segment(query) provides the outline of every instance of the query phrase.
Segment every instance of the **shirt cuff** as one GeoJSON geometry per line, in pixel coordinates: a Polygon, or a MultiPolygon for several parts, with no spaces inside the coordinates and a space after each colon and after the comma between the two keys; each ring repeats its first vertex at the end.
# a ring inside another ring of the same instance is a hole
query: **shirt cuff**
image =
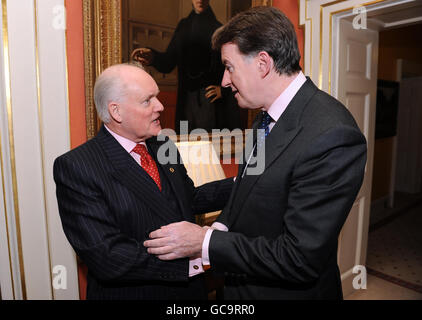
{"type": "Polygon", "coordinates": [[[211,227],[212,228],[208,229],[205,235],[204,240],[202,246],[202,264],[205,266],[210,266],[209,253],[209,244],[212,233],[215,230],[213,229],[226,232],[228,231],[228,227],[223,224],[218,222],[214,222],[211,227]]]}
{"type": "Polygon", "coordinates": [[[189,277],[192,277],[204,272],[204,270],[202,266],[203,263],[201,258],[198,258],[194,259],[190,259],[189,262],[189,277]]]}
{"type": "Polygon", "coordinates": [[[228,231],[228,227],[225,225],[219,222],[214,222],[211,227],[212,229],[216,229],[217,230],[226,232],[228,231]]]}

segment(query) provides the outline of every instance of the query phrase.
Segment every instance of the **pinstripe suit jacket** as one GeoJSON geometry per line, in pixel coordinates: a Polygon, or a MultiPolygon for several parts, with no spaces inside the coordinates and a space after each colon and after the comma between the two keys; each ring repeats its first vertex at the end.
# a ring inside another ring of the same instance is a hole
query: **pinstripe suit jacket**
{"type": "MultiPolygon", "coordinates": [[[[173,222],[184,220],[194,222],[194,213],[203,213],[221,209],[226,204],[233,183],[231,178],[211,183],[195,188],[182,163],[161,165],[157,160],[162,181],[167,183],[170,199],[160,192],[153,181],[149,176],[110,134],[103,126],[97,136],[81,146],[57,158],[54,164],[54,176],[60,215],[65,234],[77,254],[88,267],[88,284],[87,295],[88,299],[197,299],[206,297],[202,277],[188,278],[189,259],[181,259],[173,261],[162,261],[146,252],[143,242],[151,231],[173,222]],[[174,203],[179,210],[174,211],[174,203]]],[[[165,143],[176,148],[171,142],[159,142],[155,137],[145,141],[154,158],[160,146],[165,143]]]]}

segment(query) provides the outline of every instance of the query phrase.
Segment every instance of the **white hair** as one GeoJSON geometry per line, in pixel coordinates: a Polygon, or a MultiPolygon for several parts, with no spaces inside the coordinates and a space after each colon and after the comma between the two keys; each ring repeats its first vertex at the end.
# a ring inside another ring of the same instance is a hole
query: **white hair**
{"type": "Polygon", "coordinates": [[[112,101],[120,102],[122,98],[124,98],[127,92],[126,87],[127,86],[120,73],[121,67],[126,66],[130,66],[139,68],[143,70],[145,69],[139,63],[135,63],[131,63],[121,64],[114,65],[108,68],[101,73],[96,80],[94,88],[94,100],[98,116],[105,124],[109,123],[111,119],[108,108],[109,103],[112,101]]]}

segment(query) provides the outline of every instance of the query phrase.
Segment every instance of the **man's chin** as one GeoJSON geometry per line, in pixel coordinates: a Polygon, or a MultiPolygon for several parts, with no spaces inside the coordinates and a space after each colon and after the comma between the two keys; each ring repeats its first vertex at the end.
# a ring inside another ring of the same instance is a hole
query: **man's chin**
{"type": "Polygon", "coordinates": [[[240,99],[240,102],[238,98],[237,100],[236,98],[238,106],[243,109],[251,109],[251,107],[243,103],[240,99]]]}
{"type": "Polygon", "coordinates": [[[151,131],[152,136],[158,136],[161,132],[162,129],[161,126],[156,127],[158,128],[153,128],[155,129],[151,131]]]}
{"type": "Polygon", "coordinates": [[[241,98],[239,93],[237,91],[234,95],[235,98],[239,107],[243,109],[249,109],[249,106],[245,104],[243,100],[241,98]]]}

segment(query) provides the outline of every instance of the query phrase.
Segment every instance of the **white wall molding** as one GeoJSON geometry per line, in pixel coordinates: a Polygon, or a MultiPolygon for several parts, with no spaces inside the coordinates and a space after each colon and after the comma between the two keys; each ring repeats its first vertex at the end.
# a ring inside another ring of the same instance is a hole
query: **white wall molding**
{"type": "MultiPolygon", "coordinates": [[[[4,166],[3,180],[10,180],[9,176],[16,176],[15,183],[3,183],[5,203],[16,203],[14,212],[8,212],[7,216],[18,215],[18,220],[14,217],[8,219],[8,224],[16,226],[17,236],[9,230],[8,235],[11,240],[16,239],[17,249],[9,245],[11,253],[9,260],[14,260],[9,264],[14,265],[15,255],[21,257],[18,270],[24,270],[21,276],[22,294],[14,287],[15,294],[7,297],[17,299],[79,299],[78,288],[77,271],[75,255],[63,233],[58,211],[52,172],[53,162],[56,157],[70,149],[70,143],[67,77],[65,24],[56,23],[63,17],[57,16],[64,12],[64,0],[24,0],[18,1],[2,0],[3,7],[7,9],[7,24],[10,85],[11,106],[7,113],[1,115],[2,125],[1,135],[4,166]],[[54,278],[53,269],[57,264],[66,267],[66,289],[55,289],[52,282],[54,278]],[[3,143],[6,133],[13,145],[3,143]],[[4,154],[11,154],[9,158],[4,154]]],[[[2,93],[7,91],[6,81],[0,82],[2,93]]],[[[0,221],[0,228],[4,227],[6,214],[2,214],[0,221]]],[[[2,281],[2,296],[6,287],[7,281],[2,281]]],[[[5,240],[0,238],[0,249],[5,240]]]]}
{"type": "Polygon", "coordinates": [[[13,129],[11,125],[11,106],[12,108],[10,73],[9,40],[8,25],[7,4],[7,0],[1,0],[1,25],[2,29],[1,36],[1,51],[0,55],[1,59],[0,91],[1,105],[5,107],[0,109],[0,149],[1,189],[0,228],[1,233],[0,240],[0,274],[1,298],[9,300],[14,299],[23,299],[26,295],[24,284],[23,261],[21,251],[20,231],[18,227],[18,203],[16,195],[16,182],[14,152],[13,129]]]}
{"type": "Polygon", "coordinates": [[[348,12],[352,11],[354,7],[362,6],[369,7],[381,2],[384,2],[388,0],[300,0],[300,9],[299,18],[300,24],[304,26],[305,30],[305,37],[304,70],[306,75],[310,76],[319,88],[329,93],[332,91],[332,85],[336,82],[332,80],[333,53],[333,39],[336,31],[333,27],[334,16],[344,12],[348,12]]]}

